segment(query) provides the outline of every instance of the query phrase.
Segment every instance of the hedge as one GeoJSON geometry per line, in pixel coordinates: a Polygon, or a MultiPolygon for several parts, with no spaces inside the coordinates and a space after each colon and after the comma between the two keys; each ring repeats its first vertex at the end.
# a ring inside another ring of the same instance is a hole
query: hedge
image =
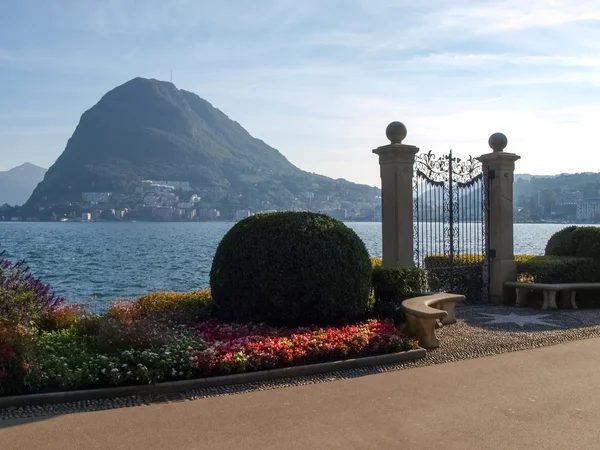
{"type": "Polygon", "coordinates": [[[332,325],[364,316],[369,307],[372,266],[366,247],[356,233],[341,222],[325,215],[305,212],[282,212],[256,215],[243,220],[233,226],[220,242],[213,260],[210,276],[211,292],[220,320],[234,322],[261,322],[278,326],[292,326],[325,324],[332,325]]]}
{"type": "MultiPolygon", "coordinates": [[[[450,257],[447,255],[430,255],[424,258],[424,265],[427,275],[427,282],[431,290],[438,291],[446,291],[466,295],[467,301],[479,299],[483,293],[483,273],[482,266],[484,259],[483,255],[479,254],[462,254],[454,256],[454,263],[452,273],[450,269],[450,257]]],[[[517,263],[528,260],[535,257],[534,255],[515,255],[515,259],[517,263]]]]}
{"type": "Polygon", "coordinates": [[[377,265],[373,268],[372,279],[372,283],[374,299],[374,304],[373,309],[375,314],[381,318],[390,318],[397,322],[403,321],[403,314],[400,307],[402,301],[408,298],[420,295],[427,290],[427,278],[424,270],[418,267],[402,268],[389,268],[377,265]]]}
{"type": "Polygon", "coordinates": [[[580,282],[597,282],[600,278],[600,261],[593,258],[581,257],[537,256],[531,259],[517,263],[517,271],[521,280],[538,283],[557,283],[580,282]]]}
{"type": "Polygon", "coordinates": [[[581,227],[573,226],[569,226],[555,233],[549,240],[546,246],[545,255],[548,256],[586,257],[591,258],[600,259],[600,227],[590,226],[581,227]]]}

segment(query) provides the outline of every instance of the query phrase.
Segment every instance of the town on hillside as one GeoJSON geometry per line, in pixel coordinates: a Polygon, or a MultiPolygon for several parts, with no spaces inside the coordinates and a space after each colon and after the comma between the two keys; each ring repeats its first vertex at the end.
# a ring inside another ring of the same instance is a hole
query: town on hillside
{"type": "MultiPolygon", "coordinates": [[[[53,206],[51,214],[46,214],[47,220],[67,222],[129,221],[133,220],[150,221],[238,221],[257,213],[273,212],[279,210],[320,212],[342,221],[381,221],[381,197],[376,195],[371,198],[367,196],[356,202],[350,202],[334,195],[322,195],[312,192],[304,192],[301,196],[286,198],[284,207],[265,201],[261,202],[260,208],[251,209],[242,205],[241,198],[227,198],[227,202],[214,202],[199,195],[187,181],[155,180],[143,180],[135,189],[135,194],[127,195],[110,192],[83,192],[81,202],[53,206]]],[[[44,220],[37,216],[22,216],[15,212],[15,208],[6,205],[0,208],[0,220],[8,221],[33,221],[44,220]]]]}

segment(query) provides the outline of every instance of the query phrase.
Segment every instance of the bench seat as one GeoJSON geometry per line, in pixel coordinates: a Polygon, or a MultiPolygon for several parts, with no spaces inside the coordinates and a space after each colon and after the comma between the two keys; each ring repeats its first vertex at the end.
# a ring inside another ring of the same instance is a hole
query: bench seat
{"type": "Polygon", "coordinates": [[[407,299],[402,302],[402,308],[406,317],[407,330],[409,334],[416,335],[420,346],[427,348],[437,348],[440,344],[435,334],[435,329],[442,325],[452,324],[456,322],[455,309],[456,302],[461,302],[465,300],[465,295],[442,293],[427,295],[407,299]]]}
{"type": "Polygon", "coordinates": [[[539,290],[543,292],[544,297],[543,310],[550,309],[557,309],[556,296],[558,292],[563,292],[567,295],[563,299],[563,305],[569,304],[574,309],[578,309],[576,302],[576,291],[587,290],[600,290],[600,283],[531,283],[511,281],[503,284],[507,287],[516,289],[517,298],[515,306],[524,306],[526,301],[527,294],[532,290],[539,290]]]}

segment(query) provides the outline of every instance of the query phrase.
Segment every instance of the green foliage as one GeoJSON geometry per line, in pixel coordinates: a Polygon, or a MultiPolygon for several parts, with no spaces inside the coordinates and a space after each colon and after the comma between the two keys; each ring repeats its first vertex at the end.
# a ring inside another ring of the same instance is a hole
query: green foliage
{"type": "MultiPolygon", "coordinates": [[[[451,291],[454,293],[466,295],[467,300],[479,298],[483,291],[483,255],[479,254],[463,254],[454,256],[454,265],[451,272],[450,265],[450,258],[446,255],[430,255],[425,258],[424,265],[427,275],[427,281],[430,289],[436,291],[451,291]]],[[[515,255],[515,261],[526,261],[536,256],[533,255],[515,255]]]]}
{"type": "Polygon", "coordinates": [[[545,252],[545,256],[557,256],[586,257],[600,259],[600,227],[588,226],[583,227],[571,226],[563,229],[555,233],[548,241],[545,252]]]}
{"type": "Polygon", "coordinates": [[[545,250],[545,256],[575,256],[575,246],[573,240],[573,232],[579,227],[575,226],[569,226],[553,234],[548,241],[545,250]]]}
{"type": "Polygon", "coordinates": [[[34,357],[33,331],[20,324],[0,324],[0,395],[11,393],[22,393],[29,387],[30,379],[30,365],[34,357]]]}
{"type": "Polygon", "coordinates": [[[33,276],[24,261],[14,263],[2,257],[5,252],[0,252],[0,324],[20,324],[27,327],[36,325],[42,316],[61,306],[63,302],[62,298],[55,296],[50,286],[42,282],[33,276]]]}
{"type": "Polygon", "coordinates": [[[402,309],[400,308],[402,300],[419,295],[427,289],[427,279],[424,269],[414,267],[410,268],[388,268],[380,266],[373,267],[372,282],[374,301],[374,313],[382,318],[390,318],[397,322],[403,321],[403,316],[402,309]]]}
{"type": "Polygon", "coordinates": [[[213,298],[218,308],[219,317],[224,321],[247,322],[264,322],[275,325],[334,324],[363,315],[368,307],[371,278],[371,263],[364,244],[356,234],[342,223],[325,215],[302,212],[284,212],[256,215],[239,222],[227,233],[217,248],[210,275],[210,282],[213,298]]]}
{"type": "Polygon", "coordinates": [[[163,315],[176,313],[181,313],[190,320],[200,320],[212,317],[214,310],[214,302],[213,302],[210,289],[202,289],[186,293],[162,292],[155,292],[147,294],[137,299],[136,304],[142,314],[153,314],[157,313],[163,315]]]}
{"type": "Polygon", "coordinates": [[[45,312],[39,319],[38,324],[39,329],[45,331],[56,331],[70,328],[75,326],[86,316],[85,307],[82,305],[64,305],[45,312]]]}
{"type": "Polygon", "coordinates": [[[578,227],[573,231],[572,235],[574,247],[574,256],[581,257],[587,257],[596,259],[600,259],[600,227],[587,226],[585,227],[578,227]]]}
{"type": "Polygon", "coordinates": [[[427,281],[425,272],[423,269],[415,267],[407,268],[387,268],[379,266],[373,269],[372,280],[372,284],[375,298],[377,302],[399,301],[420,293],[427,289],[427,281]]]}
{"type": "Polygon", "coordinates": [[[181,336],[168,344],[147,349],[116,349],[111,352],[102,352],[88,339],[79,335],[74,329],[41,334],[36,340],[38,361],[32,372],[32,386],[33,390],[50,389],[69,389],[136,384],[149,384],[164,381],[188,378],[195,373],[195,365],[190,359],[191,352],[205,349],[204,343],[190,334],[181,336]]]}
{"type": "Polygon", "coordinates": [[[521,279],[527,279],[532,282],[541,283],[558,283],[581,282],[596,282],[600,281],[600,263],[597,259],[590,258],[561,256],[538,256],[526,261],[517,262],[517,271],[521,279]]]}

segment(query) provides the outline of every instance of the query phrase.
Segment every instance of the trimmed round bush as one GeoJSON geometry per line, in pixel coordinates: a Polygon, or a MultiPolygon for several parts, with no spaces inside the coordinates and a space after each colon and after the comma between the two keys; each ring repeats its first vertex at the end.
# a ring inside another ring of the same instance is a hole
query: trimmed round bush
{"type": "Polygon", "coordinates": [[[573,232],[579,227],[575,226],[569,226],[553,234],[548,241],[545,250],[545,256],[574,256],[573,232]]]}
{"type": "Polygon", "coordinates": [[[586,226],[584,227],[578,227],[573,231],[572,236],[574,247],[574,256],[581,257],[586,257],[600,259],[600,227],[590,226],[586,226]]]}
{"type": "Polygon", "coordinates": [[[227,233],[218,246],[213,262],[210,277],[212,295],[220,319],[224,321],[241,322],[260,322],[280,326],[292,326],[318,324],[336,324],[357,318],[364,314],[369,304],[371,277],[371,262],[364,244],[354,231],[347,227],[343,223],[325,215],[305,212],[282,212],[256,215],[239,222],[227,233]]]}
{"type": "Polygon", "coordinates": [[[546,256],[586,257],[600,259],[600,227],[590,226],[581,227],[573,226],[569,226],[555,233],[548,241],[545,252],[546,256]]]}

